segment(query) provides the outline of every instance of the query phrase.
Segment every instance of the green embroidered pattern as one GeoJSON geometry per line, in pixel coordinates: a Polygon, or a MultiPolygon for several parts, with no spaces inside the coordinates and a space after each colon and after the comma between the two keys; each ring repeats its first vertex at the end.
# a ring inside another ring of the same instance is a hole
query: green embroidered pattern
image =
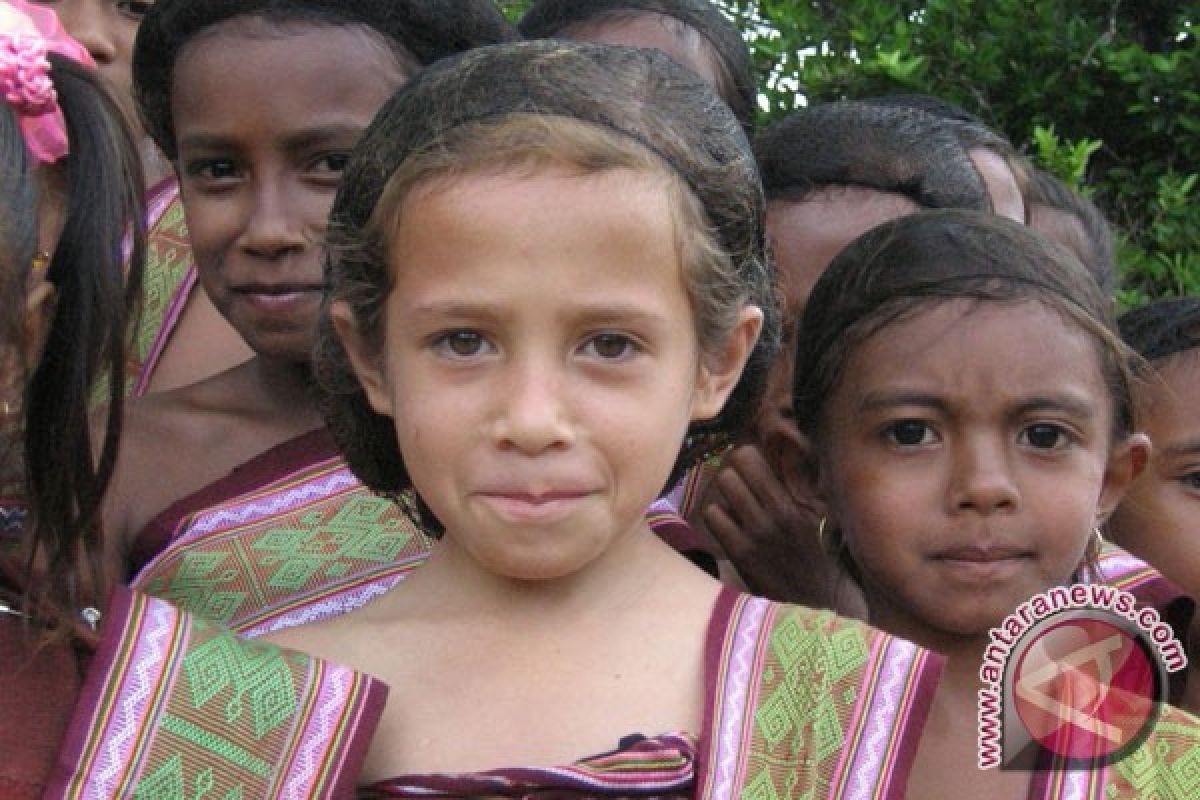
{"type": "Polygon", "coordinates": [[[1167,707],[1149,738],[1136,750],[1113,766],[1118,779],[1105,787],[1105,795],[1110,798],[1147,798],[1151,800],[1191,800],[1200,796],[1200,721],[1176,709],[1167,707]]]}
{"type": "Polygon", "coordinates": [[[846,624],[827,612],[815,612],[807,609],[787,608],[777,617],[768,638],[760,676],[759,703],[754,712],[755,735],[747,770],[748,779],[740,795],[745,800],[805,800],[823,795],[819,775],[827,760],[839,754],[846,743],[846,718],[857,701],[862,674],[870,654],[863,626],[846,624]]]}
{"type": "Polygon", "coordinates": [[[311,596],[324,596],[336,591],[341,584],[385,571],[427,553],[430,544],[392,502],[359,488],[329,496],[300,512],[285,513],[176,544],[139,576],[134,584],[153,596],[163,597],[179,607],[203,617],[235,626],[273,607],[311,596]]]}
{"type": "Polygon", "coordinates": [[[223,709],[226,723],[236,723],[249,708],[255,738],[259,740],[288,718],[295,708],[296,688],[292,678],[292,673],[279,650],[271,646],[240,641],[228,632],[222,632],[190,651],[183,660],[183,669],[187,676],[193,705],[197,709],[204,707],[219,694],[228,689],[230,696],[223,709]]]}

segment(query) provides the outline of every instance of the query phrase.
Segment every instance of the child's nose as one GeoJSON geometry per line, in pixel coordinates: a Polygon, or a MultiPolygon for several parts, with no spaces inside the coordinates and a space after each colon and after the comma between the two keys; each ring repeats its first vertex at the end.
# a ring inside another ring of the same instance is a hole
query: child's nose
{"type": "Polygon", "coordinates": [[[56,10],[64,26],[88,51],[97,64],[102,66],[113,62],[118,54],[118,47],[113,27],[114,23],[113,17],[116,12],[111,3],[101,2],[94,0],[80,0],[79,2],[63,4],[56,10]]]}
{"type": "Polygon", "coordinates": [[[251,199],[252,207],[246,210],[248,215],[242,236],[242,245],[246,251],[267,258],[277,258],[304,249],[308,241],[302,211],[281,185],[273,181],[262,181],[253,193],[251,199]]]}
{"type": "Polygon", "coordinates": [[[496,420],[496,440],[499,447],[533,455],[567,446],[573,439],[565,393],[565,381],[560,371],[544,360],[523,359],[511,365],[508,380],[504,381],[497,399],[501,408],[496,420]]]}
{"type": "Polygon", "coordinates": [[[972,510],[985,514],[1016,510],[1019,505],[1019,493],[1005,448],[999,443],[990,441],[970,441],[960,444],[953,468],[952,487],[952,502],[958,510],[972,510]]]}

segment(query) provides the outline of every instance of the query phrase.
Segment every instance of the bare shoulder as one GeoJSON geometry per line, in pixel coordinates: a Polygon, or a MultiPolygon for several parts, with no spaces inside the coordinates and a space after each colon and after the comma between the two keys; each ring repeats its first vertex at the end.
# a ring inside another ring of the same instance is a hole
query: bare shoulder
{"type": "MultiPolygon", "coordinates": [[[[126,552],[139,531],[159,512],[176,500],[200,488],[222,473],[222,465],[213,463],[213,443],[227,441],[236,434],[237,426],[233,416],[213,404],[211,383],[218,380],[220,376],[190,386],[130,399],[126,404],[116,465],[105,503],[105,528],[110,540],[122,553],[126,552]]],[[[94,421],[92,430],[99,435],[105,421],[101,413],[94,421]]]]}

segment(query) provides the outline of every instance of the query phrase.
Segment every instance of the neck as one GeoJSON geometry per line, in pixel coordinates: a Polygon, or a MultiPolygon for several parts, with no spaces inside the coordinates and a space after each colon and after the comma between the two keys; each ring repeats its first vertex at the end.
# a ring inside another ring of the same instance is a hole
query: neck
{"type": "Polygon", "coordinates": [[[507,627],[528,625],[530,630],[553,631],[556,624],[577,623],[593,616],[610,623],[624,611],[649,603],[657,586],[666,585],[677,576],[673,573],[682,567],[684,576],[698,575],[712,582],[666,546],[639,518],[638,523],[601,554],[574,573],[554,578],[534,580],[511,578],[487,570],[448,533],[435,546],[429,560],[394,593],[411,612],[456,616],[503,618],[507,627]]]}
{"type": "Polygon", "coordinates": [[[298,362],[273,359],[262,356],[255,356],[246,365],[256,383],[265,402],[289,413],[294,414],[301,410],[315,409],[311,385],[312,380],[311,365],[306,362],[298,362]]]}

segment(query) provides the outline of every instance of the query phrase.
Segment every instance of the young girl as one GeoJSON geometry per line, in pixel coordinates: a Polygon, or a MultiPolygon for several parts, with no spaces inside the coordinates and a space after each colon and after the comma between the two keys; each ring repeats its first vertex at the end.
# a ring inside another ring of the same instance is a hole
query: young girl
{"type": "Polygon", "coordinates": [[[137,287],[141,250],[138,157],[119,113],[96,82],[86,50],[63,33],[52,11],[17,0],[0,2],[0,260],[0,419],[0,477],[12,478],[20,503],[0,499],[0,753],[0,797],[40,797],[94,636],[83,611],[96,604],[100,498],[110,473],[120,425],[120,395],[109,397],[115,408],[96,447],[90,442],[86,401],[95,378],[117,376],[124,367],[124,336],[133,308],[122,281],[122,240],[129,235],[134,255],[129,282],[137,287]]]}
{"type": "Polygon", "coordinates": [[[317,356],[332,427],[359,477],[379,492],[414,490],[421,520],[443,532],[427,564],[389,594],[350,616],[281,633],[280,642],[341,659],[390,683],[392,694],[362,776],[367,796],[557,792],[603,795],[735,796],[742,787],[825,797],[868,785],[883,795],[902,791],[908,739],[892,748],[863,748],[917,722],[932,665],[927,656],[851,622],[737,595],[694,568],[650,534],[642,510],[712,437],[746,423],[775,344],[776,322],[764,252],[763,203],[751,155],[736,121],[703,83],[655,51],[541,41],[477,51],[424,72],[381,111],[353,157],[332,216],[327,327],[317,356]]]}
{"type": "MultiPolygon", "coordinates": [[[[1115,507],[1147,454],[1147,440],[1134,432],[1127,354],[1111,327],[1108,299],[1077,260],[1017,223],[976,212],[935,211],[899,218],[867,233],[836,257],[816,284],[798,331],[794,397],[797,425],[813,442],[812,481],[825,515],[820,534],[829,546],[842,547],[864,591],[871,622],[948,656],[909,787],[911,797],[1138,797],[1171,791],[1200,735],[1195,720],[1174,710],[1148,742],[1122,762],[1085,772],[1030,772],[978,770],[978,694],[989,631],[1036,594],[1070,582],[1096,544],[1095,530],[1115,507]]],[[[796,491],[804,493],[804,473],[795,474],[796,491]]]]}
{"type": "MultiPolygon", "coordinates": [[[[1144,428],[1154,445],[1146,467],[1106,526],[1115,542],[1153,565],[1194,599],[1200,596],[1200,553],[1196,545],[1200,505],[1200,305],[1200,298],[1182,298],[1157,301],[1124,314],[1118,321],[1123,338],[1153,369],[1137,387],[1137,401],[1144,414],[1144,428]]],[[[1200,666],[1200,630],[1193,618],[1187,645],[1192,677],[1200,666]]],[[[1190,710],[1200,710],[1200,679],[1189,679],[1182,705],[1190,710]]]]}
{"type": "Polygon", "coordinates": [[[428,550],[424,538],[388,503],[369,495],[345,468],[312,401],[310,361],[322,284],[320,260],[325,221],[348,153],[381,103],[424,64],[475,45],[515,38],[515,33],[487,0],[454,3],[305,0],[274,1],[166,0],[155,4],[142,21],[134,55],[135,87],[149,132],[177,168],[190,246],[205,293],[256,354],[252,360],[187,387],[138,398],[130,404],[124,444],[104,514],[113,574],[137,587],[242,630],[333,613],[379,592],[406,571],[428,550]]]}

